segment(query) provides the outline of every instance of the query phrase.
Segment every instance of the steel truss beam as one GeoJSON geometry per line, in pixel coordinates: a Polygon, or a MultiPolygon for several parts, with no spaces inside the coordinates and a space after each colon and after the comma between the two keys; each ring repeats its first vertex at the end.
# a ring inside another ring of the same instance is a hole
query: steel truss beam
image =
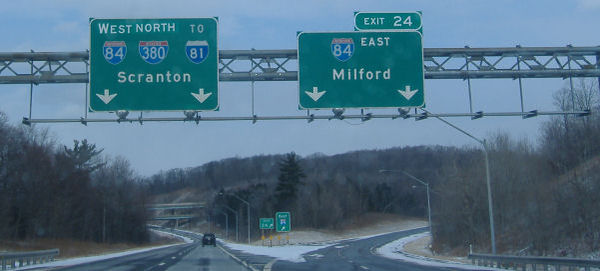
{"type": "Polygon", "coordinates": [[[372,113],[357,115],[319,115],[309,114],[302,116],[251,116],[229,117],[202,117],[198,114],[192,117],[181,117],[145,118],[140,115],[140,118],[88,119],[81,118],[79,119],[33,119],[23,118],[22,123],[28,125],[36,123],[80,123],[86,125],[89,123],[104,123],[108,122],[127,123],[137,123],[142,124],[145,122],[194,122],[198,124],[201,122],[224,121],[251,121],[254,123],[258,121],[289,120],[305,120],[309,122],[316,120],[331,120],[335,119],[344,120],[356,120],[367,121],[373,119],[406,119],[423,120],[432,117],[470,117],[474,119],[485,117],[504,117],[509,116],[527,118],[538,116],[567,115],[586,116],[592,113],[588,110],[562,112],[564,111],[542,111],[538,112],[537,110],[526,112],[490,112],[460,113],[453,113],[431,114],[425,112],[421,113],[410,113],[407,111],[399,110],[399,114],[370,114],[372,113]]]}
{"type": "MultiPolygon", "coordinates": [[[[600,47],[525,47],[503,48],[424,48],[425,79],[432,79],[525,78],[600,77],[600,47]]],[[[38,52],[0,53],[0,84],[34,84],[59,83],[88,83],[89,54],[86,50],[82,52],[38,52]]],[[[297,81],[297,49],[288,50],[220,50],[219,55],[219,81],[297,81]]]]}

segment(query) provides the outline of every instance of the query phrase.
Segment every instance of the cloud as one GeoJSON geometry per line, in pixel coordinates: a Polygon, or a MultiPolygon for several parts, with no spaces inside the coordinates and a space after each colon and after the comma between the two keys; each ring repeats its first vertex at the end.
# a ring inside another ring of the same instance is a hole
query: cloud
{"type": "Polygon", "coordinates": [[[81,32],[82,28],[79,22],[71,21],[62,21],[64,22],[60,22],[51,29],[55,32],[66,34],[67,33],[74,33],[81,32]]]}
{"type": "Polygon", "coordinates": [[[600,9],[600,0],[578,0],[578,7],[584,9],[600,9]]]}

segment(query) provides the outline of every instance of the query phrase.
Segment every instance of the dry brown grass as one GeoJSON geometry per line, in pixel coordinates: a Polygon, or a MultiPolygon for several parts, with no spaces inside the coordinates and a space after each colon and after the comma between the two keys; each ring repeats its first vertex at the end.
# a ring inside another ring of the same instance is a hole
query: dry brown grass
{"type": "Polygon", "coordinates": [[[366,213],[354,219],[348,223],[344,224],[339,230],[343,231],[356,229],[369,227],[375,225],[375,224],[400,222],[408,220],[419,220],[422,218],[415,218],[402,216],[394,214],[376,213],[366,213]]]}
{"type": "Polygon", "coordinates": [[[89,256],[120,252],[129,250],[177,243],[181,242],[181,240],[173,237],[159,236],[152,234],[151,238],[151,242],[143,244],[123,243],[103,243],[89,242],[67,239],[41,239],[21,241],[0,241],[0,251],[30,251],[51,249],[58,248],[60,249],[59,259],[89,256]]]}

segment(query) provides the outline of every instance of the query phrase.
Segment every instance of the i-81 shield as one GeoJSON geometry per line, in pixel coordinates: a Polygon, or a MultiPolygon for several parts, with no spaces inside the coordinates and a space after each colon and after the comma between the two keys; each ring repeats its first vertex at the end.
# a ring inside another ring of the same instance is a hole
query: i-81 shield
{"type": "Polygon", "coordinates": [[[203,40],[201,41],[187,41],[185,49],[188,59],[193,63],[197,64],[201,63],[207,58],[209,50],[209,46],[207,42],[208,41],[203,40]]]}
{"type": "Polygon", "coordinates": [[[125,58],[127,51],[126,43],[123,41],[106,41],[103,46],[103,54],[106,61],[114,65],[116,65],[122,62],[125,58]]]}
{"type": "Polygon", "coordinates": [[[139,41],[139,52],[142,59],[146,62],[152,64],[157,64],[163,61],[166,57],[168,53],[169,46],[168,45],[168,41],[139,41]]]}

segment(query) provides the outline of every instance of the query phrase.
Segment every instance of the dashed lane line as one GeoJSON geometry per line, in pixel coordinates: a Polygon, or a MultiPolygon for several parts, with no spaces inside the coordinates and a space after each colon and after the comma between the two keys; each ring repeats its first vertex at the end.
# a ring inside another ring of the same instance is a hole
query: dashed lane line
{"type": "Polygon", "coordinates": [[[261,271],[250,265],[245,261],[242,260],[231,253],[229,252],[220,245],[218,245],[216,246],[220,249],[236,261],[240,263],[246,267],[253,271],[261,271]]]}
{"type": "Polygon", "coordinates": [[[264,266],[263,271],[271,271],[273,265],[277,260],[278,259],[273,259],[264,266]]]}

